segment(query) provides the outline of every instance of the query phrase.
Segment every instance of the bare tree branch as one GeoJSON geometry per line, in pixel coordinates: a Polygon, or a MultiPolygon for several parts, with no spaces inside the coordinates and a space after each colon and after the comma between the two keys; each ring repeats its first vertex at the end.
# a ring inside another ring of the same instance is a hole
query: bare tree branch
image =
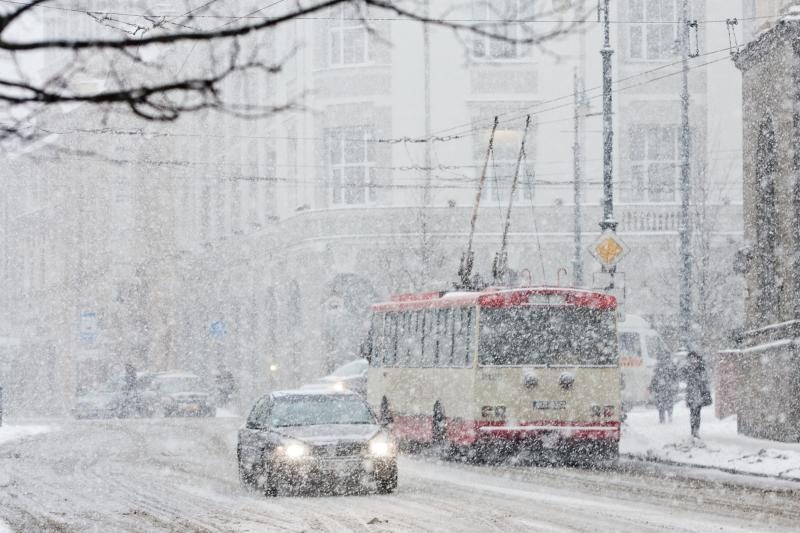
{"type": "MultiPolygon", "coordinates": [[[[24,62],[25,54],[45,54],[47,64],[62,66],[44,79],[20,71],[0,76],[0,101],[10,109],[66,103],[80,103],[101,106],[123,106],[139,117],[156,121],[173,121],[185,113],[213,109],[239,117],[263,118],[266,113],[295,108],[291,102],[258,107],[228,102],[223,97],[226,81],[238,76],[278,74],[289,57],[277,61],[260,59],[271,52],[250,39],[260,32],[272,32],[289,21],[306,18],[326,18],[334,7],[352,5],[354,16],[373,38],[381,38],[371,21],[404,20],[451,30],[461,39],[467,34],[509,43],[536,46],[570,32],[585,22],[590,11],[581,0],[567,13],[554,7],[523,17],[516,13],[504,13],[488,1],[486,19],[460,18],[454,14],[464,7],[450,5],[442,14],[431,15],[413,0],[296,0],[282,13],[276,15],[262,14],[265,10],[282,2],[277,1],[241,16],[204,15],[217,0],[210,0],[192,9],[187,2],[185,13],[176,16],[156,13],[133,14],[48,5],[54,0],[31,0],[26,3],[7,1],[20,6],[0,17],[0,54],[7,54],[17,66],[24,62]],[[14,31],[14,25],[35,8],[76,11],[90,17],[98,24],[123,33],[121,38],[74,36],[20,40],[21,31],[14,31]],[[190,74],[181,74],[189,56],[200,43],[208,46],[208,59],[195,66],[190,74]],[[190,28],[185,22],[200,20],[200,15],[227,18],[227,22],[213,29],[190,28]],[[181,44],[192,46],[179,68],[170,69],[163,55],[178,51],[181,44]],[[105,87],[96,90],[86,89],[93,79],[97,85],[105,79],[105,87]],[[543,23],[542,30],[530,28],[532,23],[543,23]],[[149,59],[154,51],[158,60],[149,59]],[[521,31],[509,31],[513,25],[521,31]]],[[[0,140],[17,125],[7,126],[0,130],[0,140]]]]}

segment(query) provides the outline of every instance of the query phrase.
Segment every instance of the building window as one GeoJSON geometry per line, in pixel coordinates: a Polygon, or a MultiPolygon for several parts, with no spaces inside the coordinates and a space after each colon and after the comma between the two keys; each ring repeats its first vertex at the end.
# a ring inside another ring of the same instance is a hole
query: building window
{"type": "Polygon", "coordinates": [[[755,256],[760,264],[758,275],[757,308],[762,321],[769,321],[774,318],[780,289],[777,285],[777,258],[776,254],[778,238],[778,215],[776,201],[776,175],[778,167],[774,126],[771,117],[767,117],[760,125],[757,142],[755,168],[755,192],[757,209],[755,216],[755,256]]]}
{"type": "Polygon", "coordinates": [[[629,134],[630,158],[630,166],[627,182],[622,184],[621,199],[626,202],[674,202],[676,198],[676,186],[680,169],[678,147],[678,128],[674,126],[652,125],[637,125],[630,128],[629,134]]]}
{"type": "MultiPolygon", "coordinates": [[[[481,23],[481,28],[495,35],[499,35],[514,40],[522,40],[532,37],[532,30],[533,24],[527,24],[522,21],[534,19],[534,2],[528,0],[476,0],[473,4],[473,18],[481,23]],[[492,23],[497,20],[497,24],[492,23]]],[[[530,52],[531,45],[507,41],[478,34],[473,40],[472,53],[473,58],[484,60],[514,60],[526,57],[530,52]]]]}
{"type": "MultiPolygon", "coordinates": [[[[522,129],[498,130],[495,136],[493,151],[488,163],[484,197],[489,203],[507,204],[510,196],[518,161],[523,131],[522,129]]],[[[515,194],[515,201],[531,200],[533,196],[533,166],[526,156],[520,163],[515,194]]],[[[482,170],[482,165],[477,170],[482,170]]],[[[480,166],[484,162],[480,161],[480,166]]]]}
{"type": "MultiPolygon", "coordinates": [[[[482,197],[483,202],[506,205],[509,200],[519,157],[522,139],[525,128],[526,117],[521,116],[521,110],[531,104],[524,102],[496,102],[481,105],[473,109],[473,126],[475,133],[473,147],[473,158],[476,178],[479,178],[486,160],[487,150],[491,132],[492,117],[499,116],[499,122],[495,133],[492,152],[489,157],[482,197]]],[[[535,123],[532,123],[527,133],[526,154],[521,162],[517,179],[515,201],[532,201],[534,194],[534,177],[535,123]]]]}
{"type": "Polygon", "coordinates": [[[337,205],[364,204],[377,200],[374,186],[374,147],[372,127],[345,127],[328,129],[325,134],[328,156],[329,179],[332,204],[337,205]]]}
{"type": "Polygon", "coordinates": [[[333,8],[329,29],[329,65],[333,66],[356,65],[370,62],[370,43],[369,33],[362,19],[363,15],[354,4],[344,3],[333,8]]]}
{"type": "Polygon", "coordinates": [[[629,17],[631,24],[628,25],[629,51],[629,59],[652,61],[665,60],[675,55],[676,30],[678,26],[679,14],[676,0],[629,0],[629,17]]]}

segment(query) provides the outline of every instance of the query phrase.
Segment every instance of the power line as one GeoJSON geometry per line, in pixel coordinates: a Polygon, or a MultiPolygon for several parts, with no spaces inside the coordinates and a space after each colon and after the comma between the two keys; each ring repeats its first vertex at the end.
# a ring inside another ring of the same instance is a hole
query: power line
{"type": "MultiPolygon", "coordinates": [[[[303,136],[293,136],[221,135],[182,133],[150,132],[138,129],[134,130],[125,130],[109,128],[93,129],[79,129],[68,131],[55,131],[39,128],[43,133],[61,135],[75,133],[89,133],[161,137],[196,137],[223,138],[232,137],[249,139],[298,140],[325,141],[327,137],[303,136]]],[[[471,137],[473,133],[482,130],[484,126],[478,126],[472,121],[440,129],[433,137],[411,137],[363,139],[342,139],[348,141],[368,142],[383,144],[392,144],[411,143],[418,144],[430,142],[447,142],[471,137]],[[464,130],[451,135],[439,135],[441,133],[459,129],[464,130]]],[[[536,111],[538,107],[572,98],[574,94],[570,93],[509,111],[497,114],[498,118],[515,113],[528,112],[534,116],[572,106],[571,101],[555,106],[536,111]]],[[[646,76],[673,66],[679,65],[682,61],[678,60],[616,80],[615,84],[646,76]]],[[[680,74],[679,70],[660,77],[648,79],[636,84],[616,88],[612,92],[620,92],[680,74]]],[[[700,54],[699,58],[731,51],[731,46],[700,54]]],[[[701,68],[729,58],[726,56],[713,61],[694,65],[691,69],[701,68]]],[[[572,117],[547,121],[538,121],[536,125],[572,121],[572,117]]],[[[600,90],[600,85],[586,89],[586,93],[600,90]]],[[[514,120],[525,115],[517,115],[506,118],[508,120],[514,120]]],[[[588,100],[599,98],[599,93],[592,96],[587,96],[588,100]]]]}
{"type": "MultiPolygon", "coordinates": [[[[498,117],[503,117],[510,121],[522,119],[527,112],[537,116],[550,111],[571,107],[573,94],[569,93],[542,102],[538,102],[530,106],[525,106],[512,111],[497,114],[498,117]],[[533,112],[539,106],[557,102],[567,99],[571,100],[562,104],[533,112]],[[513,113],[519,113],[509,117],[513,113]]],[[[454,136],[464,136],[485,129],[485,126],[476,126],[474,121],[442,129],[435,133],[439,134],[450,131],[455,130],[454,136]]],[[[616,80],[615,85],[619,86],[622,82],[649,75],[664,69],[681,63],[680,60],[616,80]]],[[[639,83],[613,89],[612,94],[681,74],[681,69],[662,76],[645,80],[639,83]]],[[[701,68],[723,60],[729,60],[728,55],[716,60],[691,66],[690,69],[701,68]]],[[[704,57],[730,51],[730,46],[702,54],[696,57],[704,57]]],[[[595,86],[586,90],[587,93],[599,90],[602,86],[595,86]]],[[[600,92],[586,98],[590,100],[602,97],[600,92]]]]}

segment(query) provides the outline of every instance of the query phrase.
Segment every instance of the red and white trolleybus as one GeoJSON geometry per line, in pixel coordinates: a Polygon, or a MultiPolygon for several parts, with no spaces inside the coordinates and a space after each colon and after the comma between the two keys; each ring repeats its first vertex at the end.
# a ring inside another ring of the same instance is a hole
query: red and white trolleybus
{"type": "Polygon", "coordinates": [[[506,447],[522,444],[545,444],[556,449],[587,447],[606,458],[617,457],[620,434],[620,382],[617,349],[615,298],[606,294],[571,288],[538,287],[509,289],[497,288],[466,292],[441,292],[397,296],[373,306],[367,400],[385,421],[391,420],[394,434],[403,441],[434,442],[468,450],[496,444],[506,447]]]}

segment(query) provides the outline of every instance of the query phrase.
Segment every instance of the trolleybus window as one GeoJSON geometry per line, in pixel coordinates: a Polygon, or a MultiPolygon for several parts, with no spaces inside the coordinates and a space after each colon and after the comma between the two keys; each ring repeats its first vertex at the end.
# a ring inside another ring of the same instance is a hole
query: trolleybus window
{"type": "Polygon", "coordinates": [[[412,311],[377,313],[373,316],[372,334],[373,356],[371,362],[371,366],[404,367],[460,367],[469,366],[471,362],[471,343],[474,312],[471,307],[461,309],[432,309],[412,311]]]}
{"type": "Polygon", "coordinates": [[[639,333],[625,332],[618,335],[619,351],[622,357],[627,357],[642,358],[640,337],[639,333]]]}
{"type": "Polygon", "coordinates": [[[481,365],[616,365],[614,345],[615,337],[613,315],[607,311],[570,307],[531,306],[481,310],[479,353],[481,365]]]}
{"type": "Polygon", "coordinates": [[[441,367],[445,367],[451,365],[452,359],[452,339],[453,317],[453,309],[440,309],[438,312],[440,323],[438,339],[439,339],[439,348],[438,357],[436,360],[436,366],[441,367]]]}

